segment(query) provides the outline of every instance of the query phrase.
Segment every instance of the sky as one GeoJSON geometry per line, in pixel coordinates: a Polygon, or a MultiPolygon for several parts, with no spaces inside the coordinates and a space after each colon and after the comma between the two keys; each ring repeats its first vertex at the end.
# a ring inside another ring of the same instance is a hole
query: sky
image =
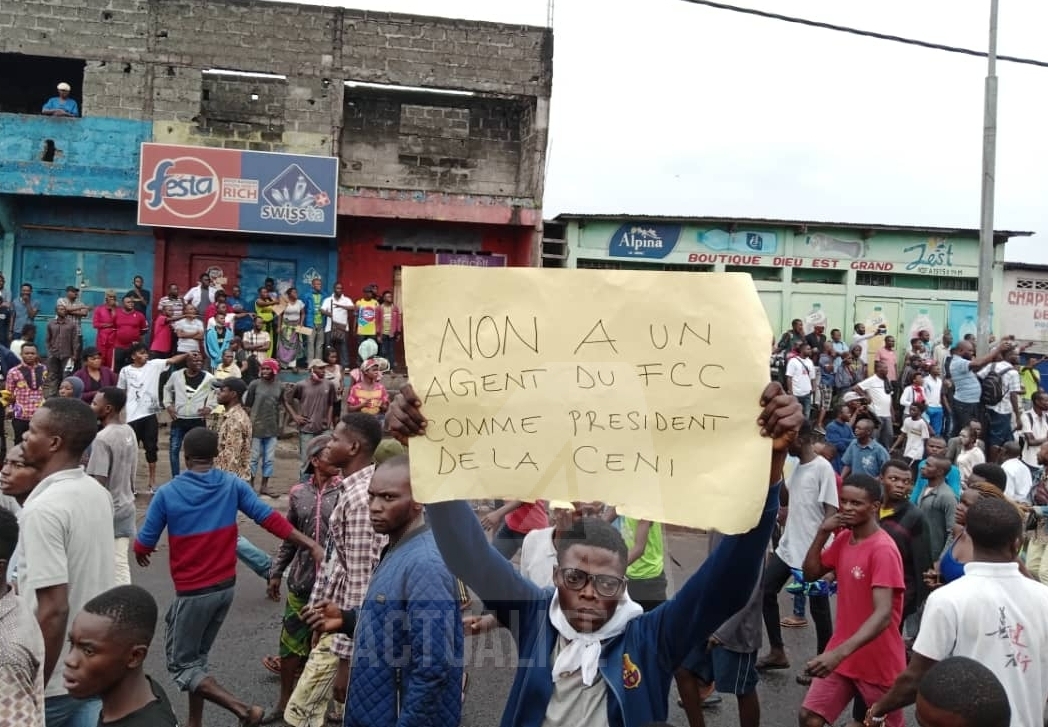
{"type": "MultiPolygon", "coordinates": [[[[544,211],[547,218],[563,212],[696,216],[727,216],[979,228],[985,60],[746,16],[676,0],[556,0],[554,11],[554,74],[544,211]]],[[[1015,240],[1005,248],[1008,261],[1048,264],[1048,132],[1046,124],[1048,69],[1000,62],[995,229],[1036,231],[1034,238],[1015,240]]],[[[990,0],[883,0],[861,3],[832,0],[737,0],[733,4],[984,51],[988,44],[990,0]]],[[[548,0],[442,0],[435,12],[433,0],[322,0],[312,3],[545,26],[548,0]]],[[[1040,0],[1009,0],[1001,3],[998,53],[1048,61],[1043,29],[1048,28],[1048,4],[1040,0]]]]}

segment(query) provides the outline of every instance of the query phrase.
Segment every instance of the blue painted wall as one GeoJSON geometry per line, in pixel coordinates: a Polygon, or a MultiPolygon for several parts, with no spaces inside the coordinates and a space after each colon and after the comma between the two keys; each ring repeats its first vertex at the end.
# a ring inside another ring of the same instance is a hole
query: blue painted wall
{"type": "Polygon", "coordinates": [[[311,279],[318,275],[324,280],[324,291],[329,292],[337,267],[337,248],[335,241],[318,238],[286,238],[278,241],[274,239],[250,240],[248,244],[248,255],[240,264],[240,278],[243,289],[252,292],[268,277],[273,277],[281,289],[287,288],[288,281],[299,290],[300,296],[310,289],[311,279]]]}
{"type": "MultiPolygon", "coordinates": [[[[34,285],[34,296],[42,303],[41,314],[37,317],[38,341],[43,342],[46,322],[54,316],[54,306],[69,284],[81,287],[81,297],[90,306],[102,305],[105,289],[114,289],[120,297],[130,288],[134,275],[142,275],[147,282],[153,279],[155,243],[151,229],[136,226],[135,205],[129,202],[21,197],[16,202],[17,221],[12,275],[7,279],[15,290],[23,281],[34,285]]],[[[95,332],[86,319],[83,329],[85,345],[94,345],[95,332]]]]}
{"type": "Polygon", "coordinates": [[[132,120],[92,117],[76,119],[14,114],[0,114],[0,193],[136,200],[140,144],[152,138],[152,123],[132,120]],[[41,161],[47,139],[53,141],[55,150],[54,162],[41,161]]]}

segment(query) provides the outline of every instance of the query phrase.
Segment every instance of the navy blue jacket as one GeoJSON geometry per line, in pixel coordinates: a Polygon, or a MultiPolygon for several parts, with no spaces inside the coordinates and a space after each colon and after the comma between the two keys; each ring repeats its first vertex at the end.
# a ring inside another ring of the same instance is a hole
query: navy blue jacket
{"type": "MultiPolygon", "coordinates": [[[[638,727],[666,720],[668,695],[674,672],[695,643],[703,643],[724,622],[747,604],[763,561],[778,510],[779,486],[770,488],[760,522],[751,532],[738,536],[728,536],[671,599],[654,610],[631,620],[622,634],[603,643],[600,673],[608,688],[608,727],[638,727]]],[[[553,589],[541,589],[520,575],[487,541],[483,530],[467,502],[457,501],[427,505],[427,511],[435,540],[448,567],[478,594],[500,623],[511,630],[517,643],[519,658],[517,673],[501,721],[502,727],[541,727],[553,689],[552,656],[558,634],[548,617],[553,589]]]]}
{"type": "Polygon", "coordinates": [[[410,533],[393,547],[386,550],[370,581],[364,600],[358,611],[345,720],[345,727],[445,727],[458,725],[461,719],[461,692],[463,665],[463,630],[456,582],[444,565],[427,526],[410,533]]]}

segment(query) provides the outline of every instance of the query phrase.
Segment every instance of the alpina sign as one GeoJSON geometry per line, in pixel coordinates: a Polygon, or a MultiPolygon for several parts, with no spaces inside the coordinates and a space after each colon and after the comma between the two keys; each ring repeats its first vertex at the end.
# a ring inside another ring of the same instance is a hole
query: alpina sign
{"type": "Polygon", "coordinates": [[[327,157],[205,148],[146,143],[142,145],[140,166],[138,220],[141,225],[263,233],[302,236],[335,237],[338,159],[327,157]]]}
{"type": "Polygon", "coordinates": [[[609,255],[616,257],[631,257],[657,259],[665,258],[675,248],[680,236],[681,226],[635,223],[620,226],[612,236],[609,245],[609,255]]]}

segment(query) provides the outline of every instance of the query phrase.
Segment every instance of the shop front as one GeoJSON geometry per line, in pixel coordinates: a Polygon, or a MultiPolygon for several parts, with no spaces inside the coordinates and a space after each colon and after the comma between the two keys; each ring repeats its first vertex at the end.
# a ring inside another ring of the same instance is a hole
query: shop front
{"type": "MultiPolygon", "coordinates": [[[[831,224],[814,222],[704,218],[633,218],[563,215],[554,221],[564,226],[569,267],[747,273],[752,276],[774,331],[786,331],[793,319],[801,319],[809,333],[816,324],[841,329],[847,340],[855,323],[862,322],[871,330],[881,323],[896,337],[901,352],[918,330],[929,330],[934,338],[950,327],[956,338],[975,329],[978,278],[979,236],[977,230],[878,225],[831,224]]],[[[1002,291],[1004,245],[1009,238],[1033,233],[1000,231],[995,234],[994,291],[1002,291]]],[[[869,349],[872,357],[883,339],[874,339],[869,349]]],[[[672,291],[667,291],[667,304],[672,304],[672,291]]]]}

